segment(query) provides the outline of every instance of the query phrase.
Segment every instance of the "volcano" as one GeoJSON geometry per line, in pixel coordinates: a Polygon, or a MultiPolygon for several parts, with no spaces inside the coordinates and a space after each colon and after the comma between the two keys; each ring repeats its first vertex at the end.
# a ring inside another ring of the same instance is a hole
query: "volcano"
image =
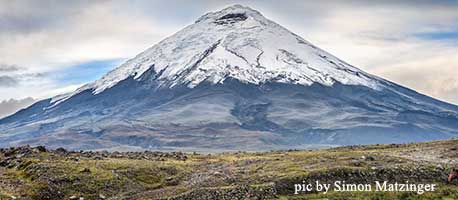
{"type": "Polygon", "coordinates": [[[444,139],[458,136],[458,106],[440,101],[365,72],[335,57],[265,17],[257,11],[247,7],[235,5],[216,12],[205,14],[195,22],[124,63],[95,82],[89,83],[73,92],[40,101],[27,108],[0,120],[0,146],[16,146],[25,144],[76,149],[105,149],[118,150],[145,149],[199,151],[264,150],[319,147],[354,144],[399,143],[444,139]]]}

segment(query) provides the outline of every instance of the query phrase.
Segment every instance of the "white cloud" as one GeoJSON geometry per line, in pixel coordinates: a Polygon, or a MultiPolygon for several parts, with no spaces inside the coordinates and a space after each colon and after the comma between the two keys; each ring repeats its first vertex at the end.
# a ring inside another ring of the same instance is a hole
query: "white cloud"
{"type": "Polygon", "coordinates": [[[315,20],[314,26],[310,27],[301,26],[301,22],[297,20],[285,22],[290,29],[297,32],[313,43],[355,66],[374,74],[411,88],[428,95],[450,102],[458,104],[458,38],[453,38],[449,40],[434,40],[417,37],[417,33],[432,33],[454,31],[458,32],[458,5],[453,6],[435,5],[422,5],[418,6],[408,5],[389,4],[376,6],[358,5],[343,5],[331,8],[333,11],[328,10],[320,18],[315,20]]]}
{"type": "MultiPolygon", "coordinates": [[[[44,73],[59,70],[63,67],[86,61],[131,57],[176,31],[191,23],[204,12],[222,8],[235,3],[245,4],[259,10],[266,16],[322,48],[350,63],[367,71],[435,97],[458,104],[458,73],[457,42],[434,40],[415,37],[417,33],[449,31],[458,31],[458,5],[454,3],[444,3],[421,1],[410,2],[386,1],[381,2],[365,1],[270,1],[239,1],[235,0],[219,1],[80,1],[0,1],[0,64],[22,66],[24,70],[7,73],[11,75],[44,73]]],[[[65,91],[75,86],[60,85],[49,77],[37,77],[19,85],[15,88],[0,88],[0,99],[15,98],[23,98],[27,96],[41,97],[53,94],[66,87],[65,91]]]]}
{"type": "MultiPolygon", "coordinates": [[[[45,74],[57,71],[61,71],[63,67],[72,66],[79,63],[97,60],[132,57],[176,30],[166,25],[158,24],[140,13],[135,14],[119,12],[119,8],[105,1],[99,1],[77,6],[73,9],[68,9],[64,12],[51,9],[53,5],[49,4],[39,5],[28,5],[28,2],[0,2],[2,8],[11,8],[0,10],[0,26],[10,26],[3,21],[13,18],[20,24],[25,24],[33,27],[11,27],[11,29],[17,28],[19,30],[0,30],[0,65],[22,66],[21,70],[7,72],[7,76],[29,78],[21,82],[14,87],[0,87],[0,99],[33,97],[42,98],[48,95],[53,95],[60,90],[67,91],[68,85],[62,85],[51,77],[46,76],[33,78],[27,75],[40,73],[45,74]],[[32,19],[41,25],[24,23],[32,17],[43,18],[40,20],[55,20],[51,17],[60,17],[61,14],[63,19],[55,23],[43,23],[38,19],[32,19]],[[40,12],[50,9],[48,15],[40,12]],[[33,6],[41,7],[43,9],[37,9],[33,6]]],[[[65,8],[65,2],[55,2],[58,8],[65,8]]]]}
{"type": "Polygon", "coordinates": [[[152,20],[138,14],[133,16],[128,13],[116,12],[116,10],[111,4],[101,1],[99,3],[89,4],[74,13],[70,14],[58,25],[49,27],[39,28],[35,31],[10,34],[0,34],[0,53],[2,62],[7,63],[12,63],[23,66],[29,66],[29,68],[39,68],[40,71],[45,70],[52,70],[52,68],[66,64],[84,61],[117,58],[122,58],[128,56],[133,56],[147,46],[158,41],[173,31],[167,26],[157,24],[152,20]]]}
{"type": "Polygon", "coordinates": [[[17,111],[32,104],[36,101],[35,99],[28,97],[30,98],[27,98],[19,100],[15,100],[13,99],[0,101],[0,119],[9,115],[13,114],[17,111]]]}

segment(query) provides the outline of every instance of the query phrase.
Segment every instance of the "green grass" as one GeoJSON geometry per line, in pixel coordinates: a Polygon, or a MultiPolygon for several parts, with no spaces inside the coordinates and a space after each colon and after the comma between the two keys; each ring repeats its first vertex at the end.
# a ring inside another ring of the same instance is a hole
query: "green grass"
{"type": "Polygon", "coordinates": [[[176,160],[171,158],[151,159],[108,158],[97,160],[77,155],[65,156],[50,152],[38,153],[16,160],[17,164],[12,168],[0,167],[0,199],[9,198],[13,195],[25,199],[67,199],[71,196],[81,196],[87,199],[97,199],[99,194],[120,199],[125,199],[133,196],[137,199],[149,199],[157,197],[178,195],[199,188],[229,190],[241,185],[246,185],[259,189],[274,183],[280,199],[408,199],[458,199],[458,187],[454,185],[443,185],[447,171],[452,165],[441,163],[442,168],[438,168],[438,162],[442,159],[452,158],[457,153],[450,150],[458,145],[458,140],[450,140],[429,143],[398,145],[381,145],[350,147],[343,147],[332,149],[308,151],[285,151],[262,153],[248,153],[244,152],[206,155],[189,154],[186,161],[176,160]],[[407,180],[432,182],[442,184],[437,191],[418,195],[414,193],[398,192],[331,192],[327,194],[319,194],[291,195],[294,183],[300,183],[304,179],[325,181],[340,180],[350,180],[364,182],[370,182],[385,178],[402,181],[407,180]],[[414,159],[410,154],[421,151],[423,155],[431,155],[440,159],[429,162],[414,159]]]}

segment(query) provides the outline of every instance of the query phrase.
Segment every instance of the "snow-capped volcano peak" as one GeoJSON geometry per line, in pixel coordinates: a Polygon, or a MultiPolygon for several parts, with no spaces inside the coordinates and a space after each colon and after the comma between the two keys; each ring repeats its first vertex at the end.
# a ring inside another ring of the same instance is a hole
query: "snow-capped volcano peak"
{"type": "Polygon", "coordinates": [[[0,120],[0,146],[37,145],[50,145],[54,148],[62,146],[73,149],[152,148],[162,150],[170,148],[207,149],[212,152],[231,149],[236,150],[263,150],[301,148],[308,145],[325,144],[338,144],[397,143],[444,139],[458,136],[458,106],[445,103],[396,84],[368,74],[338,59],[277,24],[265,18],[258,12],[249,8],[237,5],[216,12],[208,13],[189,26],[158,43],[94,82],[86,85],[73,93],[43,100],[13,115],[0,120]]]}
{"type": "Polygon", "coordinates": [[[242,20],[246,20],[248,18],[266,23],[269,21],[259,12],[251,8],[236,4],[232,6],[224,8],[225,9],[215,12],[210,12],[200,17],[195,23],[204,22],[210,22],[210,23],[226,21],[231,21],[235,22],[238,19],[242,20]]]}
{"type": "MultiPolygon", "coordinates": [[[[250,8],[239,5],[235,5],[216,12],[211,12],[202,16],[193,24],[185,28],[148,49],[134,58],[126,62],[100,79],[84,86],[66,97],[91,88],[94,94],[99,93],[125,79],[129,77],[139,78],[143,73],[152,68],[159,76],[154,77],[165,87],[173,87],[177,85],[186,85],[191,88],[205,81],[215,84],[222,83],[228,78],[238,79],[242,82],[257,84],[268,82],[277,82],[306,85],[317,83],[330,86],[337,82],[349,85],[361,85],[376,89],[378,88],[377,79],[323,51],[302,38],[279,25],[267,19],[259,12],[250,8]]],[[[57,101],[65,99],[59,98],[53,101],[57,101]]]]}

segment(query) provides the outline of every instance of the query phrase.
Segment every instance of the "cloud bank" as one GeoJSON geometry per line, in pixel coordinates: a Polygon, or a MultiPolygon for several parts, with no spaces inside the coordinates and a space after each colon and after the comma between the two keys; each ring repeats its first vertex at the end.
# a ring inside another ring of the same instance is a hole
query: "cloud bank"
{"type": "Polygon", "coordinates": [[[28,106],[29,106],[37,100],[34,99],[29,97],[24,99],[18,100],[13,99],[0,101],[0,118],[2,118],[10,115],[15,113],[17,111],[28,106]]]}

